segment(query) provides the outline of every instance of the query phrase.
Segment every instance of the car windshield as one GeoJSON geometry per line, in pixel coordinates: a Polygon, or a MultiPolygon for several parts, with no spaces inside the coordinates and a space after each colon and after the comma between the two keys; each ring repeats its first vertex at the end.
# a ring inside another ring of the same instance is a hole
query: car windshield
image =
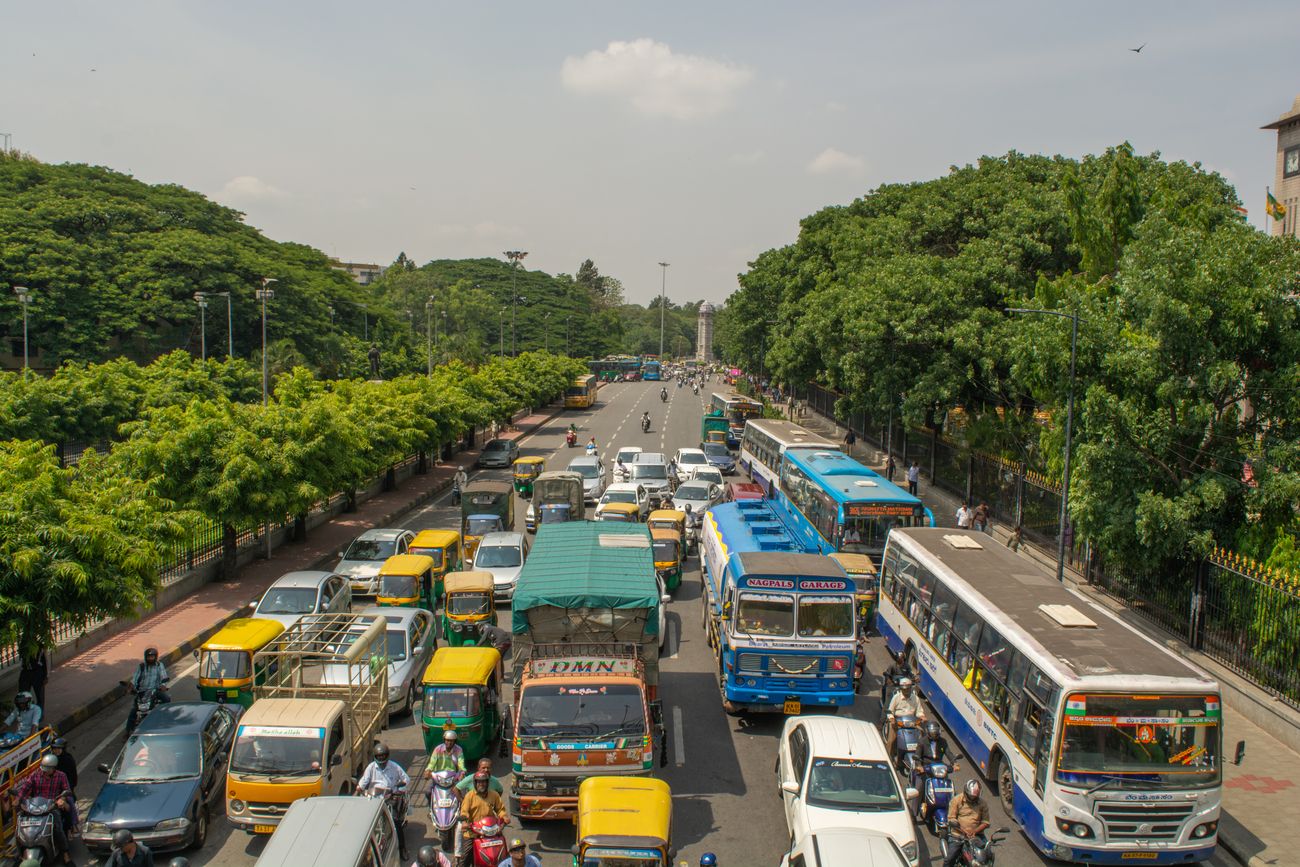
{"type": "Polygon", "coordinates": [[[482,536],[488,533],[501,530],[501,520],[494,516],[490,518],[470,518],[467,523],[467,535],[476,536],[482,536]]]}
{"type": "MultiPolygon", "coordinates": [[[[406,636],[403,629],[388,629],[386,633],[384,653],[390,663],[402,661],[406,658],[406,636]]],[[[360,631],[349,631],[341,641],[335,652],[340,652],[354,644],[359,637],[364,633],[360,631]]]]}
{"type": "Polygon", "coordinates": [[[846,637],[854,634],[854,597],[850,594],[843,595],[803,596],[798,597],[798,618],[799,636],[804,637],[846,637]]]}
{"type": "Polygon", "coordinates": [[[479,688],[470,686],[425,686],[423,716],[432,719],[443,719],[447,717],[466,717],[478,714],[480,709],[479,688]]]}
{"type": "Polygon", "coordinates": [[[620,460],[625,463],[630,463],[634,460],[634,456],[641,452],[634,450],[627,449],[617,452],[617,460],[620,460]]]}
{"type": "Polygon", "coordinates": [[[510,447],[510,441],[498,440],[491,440],[484,448],[484,452],[504,451],[508,451],[510,447]]]}
{"type": "Polygon", "coordinates": [[[566,504],[552,504],[542,508],[540,512],[540,524],[560,523],[568,521],[570,517],[570,507],[566,504]]]}
{"type": "Polygon", "coordinates": [[[429,548],[412,546],[407,553],[414,555],[426,556],[431,558],[435,569],[440,569],[444,566],[443,559],[444,550],[440,548],[429,548]]]}
{"type": "Polygon", "coordinates": [[[585,479],[594,479],[599,477],[600,473],[598,465],[586,463],[574,463],[569,466],[570,471],[578,473],[585,479]]]}
{"type": "Polygon", "coordinates": [[[665,480],[667,477],[666,466],[662,464],[652,463],[634,463],[631,468],[632,472],[632,478],[639,480],[665,480]]]}
{"type": "Polygon", "coordinates": [[[396,553],[396,541],[391,541],[356,539],[348,548],[343,558],[344,560],[363,561],[385,560],[396,553]]]}
{"type": "Polygon", "coordinates": [[[724,443],[704,443],[701,450],[709,457],[729,458],[730,454],[724,443]]]}
{"type": "Polygon", "coordinates": [[[640,688],[634,685],[612,684],[599,686],[573,684],[569,685],[535,685],[525,688],[520,704],[519,730],[521,735],[546,737],[609,736],[615,734],[631,737],[641,736],[646,732],[644,703],[640,688]]]}
{"type": "Polygon", "coordinates": [[[888,762],[867,760],[814,757],[809,775],[807,794],[807,804],[832,809],[866,811],[901,809],[902,804],[896,782],[888,762]]]}
{"type": "Polygon", "coordinates": [[[654,555],[655,562],[661,563],[671,561],[675,562],[678,558],[678,545],[676,541],[669,539],[655,539],[652,544],[654,555]]]}
{"type": "Polygon", "coordinates": [[[248,678],[250,669],[250,655],[248,651],[240,650],[202,650],[200,657],[199,677],[207,679],[233,679],[248,678]]]}
{"type": "Polygon", "coordinates": [[[795,612],[793,598],[786,594],[760,593],[740,593],[737,615],[737,628],[743,632],[760,635],[789,635],[793,632],[795,612]]]}
{"type": "Polygon", "coordinates": [[[198,734],[160,734],[131,735],[110,772],[110,779],[115,782],[142,782],[192,777],[199,776],[201,751],[198,734]]]}
{"type": "Polygon", "coordinates": [[[323,728],[290,726],[241,726],[233,748],[230,769],[236,773],[243,773],[308,777],[318,775],[321,769],[321,749],[325,733],[323,728]]]}
{"type": "Polygon", "coordinates": [[[506,567],[518,567],[522,565],[522,555],[520,550],[517,546],[505,545],[495,545],[491,546],[480,546],[474,557],[475,568],[506,567]]]}
{"type": "Polygon", "coordinates": [[[288,587],[280,588],[273,587],[267,591],[257,609],[257,614],[301,615],[315,612],[318,590],[310,587],[297,588],[288,587]]]}
{"type": "Polygon", "coordinates": [[[693,471],[692,478],[701,480],[715,484],[721,485],[723,481],[721,472],[715,468],[711,468],[705,469],[697,469],[693,471]]]}
{"type": "Polygon", "coordinates": [[[637,496],[635,491],[619,490],[617,491],[607,491],[603,498],[603,503],[620,503],[637,504],[637,496]]]}
{"type": "Polygon", "coordinates": [[[690,452],[678,454],[677,463],[682,466],[693,465],[703,465],[707,464],[707,457],[704,453],[690,452]]]}
{"type": "Polygon", "coordinates": [[[709,495],[709,485],[706,483],[684,483],[678,487],[674,495],[674,499],[681,500],[703,501],[708,499],[709,495]]]}
{"type": "Polygon", "coordinates": [[[384,597],[408,599],[416,596],[418,592],[417,587],[417,577],[407,575],[384,575],[381,579],[379,595],[384,597]]]}
{"type": "Polygon", "coordinates": [[[476,591],[475,592],[450,594],[447,603],[448,614],[462,616],[480,615],[489,613],[492,603],[492,598],[490,594],[476,591]]]}

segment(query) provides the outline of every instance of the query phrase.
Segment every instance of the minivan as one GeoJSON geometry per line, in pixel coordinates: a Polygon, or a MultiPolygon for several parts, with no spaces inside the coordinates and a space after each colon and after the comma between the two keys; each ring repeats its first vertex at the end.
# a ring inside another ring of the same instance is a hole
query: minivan
{"type": "Polygon", "coordinates": [[[254,867],[398,867],[400,848],[396,829],[383,799],[340,796],[323,796],[298,800],[291,805],[258,859],[254,867]]]}

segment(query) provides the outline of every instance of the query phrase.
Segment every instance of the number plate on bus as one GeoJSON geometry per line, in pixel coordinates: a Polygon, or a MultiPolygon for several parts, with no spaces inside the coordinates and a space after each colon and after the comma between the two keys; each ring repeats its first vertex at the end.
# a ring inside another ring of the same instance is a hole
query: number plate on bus
{"type": "Polygon", "coordinates": [[[273,825],[253,825],[253,833],[264,834],[273,834],[277,827],[273,825]]]}
{"type": "Polygon", "coordinates": [[[801,713],[801,700],[785,700],[783,707],[783,713],[789,715],[796,715],[801,713]]]}
{"type": "Polygon", "coordinates": [[[1122,853],[1121,858],[1125,860],[1154,860],[1158,857],[1156,852],[1148,852],[1138,851],[1136,852],[1126,852],[1122,853]]]}

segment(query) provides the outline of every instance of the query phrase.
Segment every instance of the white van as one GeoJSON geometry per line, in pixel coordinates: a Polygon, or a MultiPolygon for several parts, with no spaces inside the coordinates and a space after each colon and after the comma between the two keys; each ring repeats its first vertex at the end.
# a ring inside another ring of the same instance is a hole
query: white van
{"type": "Polygon", "coordinates": [[[324,796],[298,800],[291,805],[256,862],[256,867],[398,867],[400,848],[396,829],[382,799],[341,796],[324,796]]]}

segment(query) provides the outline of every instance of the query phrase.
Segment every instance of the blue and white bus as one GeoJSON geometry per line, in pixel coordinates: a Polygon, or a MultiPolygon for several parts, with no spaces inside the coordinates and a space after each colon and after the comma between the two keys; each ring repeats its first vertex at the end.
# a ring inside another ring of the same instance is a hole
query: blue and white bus
{"type": "Polygon", "coordinates": [[[806,549],[827,554],[837,552],[866,554],[878,565],[882,557],[887,535],[893,528],[934,525],[934,516],[922,501],[842,452],[818,449],[790,447],[782,454],[779,468],[780,486],[772,503],[806,549]]]}
{"type": "Polygon", "coordinates": [[[661,381],[661,363],[657,360],[644,360],[640,366],[641,377],[643,381],[661,381]]]}
{"type": "Polygon", "coordinates": [[[754,418],[746,424],[741,438],[738,462],[745,472],[770,496],[779,485],[780,461],[788,448],[811,448],[819,451],[836,452],[841,451],[837,444],[790,420],[754,418]]]}
{"type": "Polygon", "coordinates": [[[703,619],[710,646],[715,647],[718,680],[725,712],[770,711],[798,714],[806,706],[852,707],[855,697],[853,666],[856,649],[855,585],[839,564],[829,558],[804,552],[787,532],[766,501],[752,500],[721,504],[706,512],[700,550],[703,584],[703,619]]]}
{"type": "Polygon", "coordinates": [[[891,650],[908,652],[922,692],[1040,852],[1054,859],[1090,864],[1179,863],[1206,860],[1215,852],[1222,786],[1221,704],[1216,681],[1058,581],[1047,571],[983,533],[945,528],[902,528],[890,533],[884,559],[878,625],[891,650]]]}

